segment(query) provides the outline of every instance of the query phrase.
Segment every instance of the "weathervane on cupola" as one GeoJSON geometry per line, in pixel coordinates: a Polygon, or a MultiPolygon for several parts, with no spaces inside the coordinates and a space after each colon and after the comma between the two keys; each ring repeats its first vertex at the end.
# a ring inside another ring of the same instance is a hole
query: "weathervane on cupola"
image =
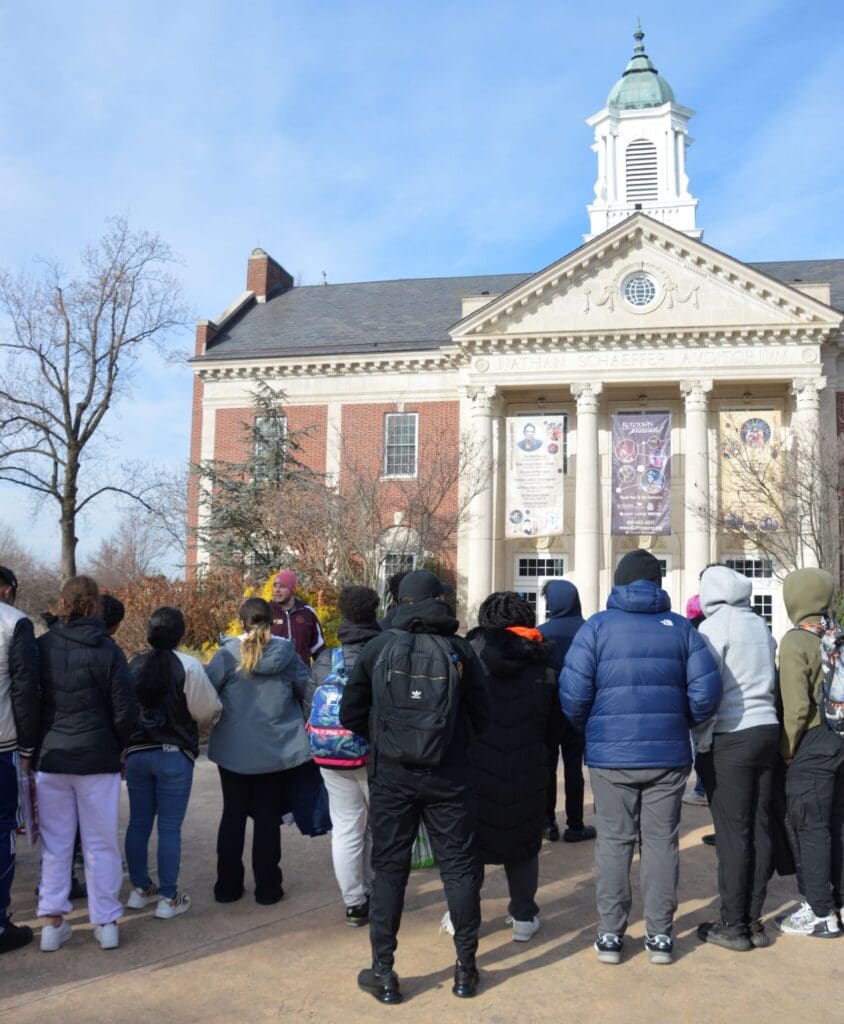
{"type": "Polygon", "coordinates": [[[695,112],[677,103],[670,85],[659,74],[645,51],[643,30],[637,18],[634,51],[622,76],[609,93],[605,107],[586,121],[594,130],[593,150],[598,156],[598,174],[595,186],[595,200],[587,207],[590,218],[590,233],[583,237],[588,241],[637,211],[641,211],[695,238],[701,238],[703,233],[696,225],[697,200],[689,194],[685,154],[692,141],[688,134],[688,122],[695,112]]]}

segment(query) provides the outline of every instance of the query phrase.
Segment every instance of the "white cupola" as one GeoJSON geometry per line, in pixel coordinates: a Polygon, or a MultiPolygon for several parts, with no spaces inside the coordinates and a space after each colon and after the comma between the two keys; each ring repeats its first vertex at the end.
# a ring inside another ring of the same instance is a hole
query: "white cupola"
{"type": "Polygon", "coordinates": [[[586,121],[594,130],[594,149],[598,158],[598,174],[595,186],[595,201],[588,206],[591,232],[583,237],[587,241],[639,210],[697,239],[704,234],[696,225],[697,199],[689,195],[684,153],[693,140],[688,135],[688,122],[695,112],[676,103],[672,89],[659,75],[645,52],[641,26],[636,24],[634,52],[621,78],[611,90],[605,107],[586,121]]]}

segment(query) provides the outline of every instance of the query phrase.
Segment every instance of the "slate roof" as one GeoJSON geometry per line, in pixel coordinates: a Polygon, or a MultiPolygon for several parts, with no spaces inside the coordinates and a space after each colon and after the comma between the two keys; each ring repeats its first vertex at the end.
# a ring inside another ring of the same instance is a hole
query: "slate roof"
{"type": "MultiPolygon", "coordinates": [[[[251,303],[224,325],[208,346],[205,354],[194,361],[325,355],[435,349],[451,341],[447,329],[462,318],[462,297],[489,292],[491,296],[502,294],[533,275],[525,274],[395,280],[295,287],[262,303],[251,303]]],[[[844,313],[844,259],[754,263],[747,265],[783,282],[832,282],[832,306],[844,313]]]]}

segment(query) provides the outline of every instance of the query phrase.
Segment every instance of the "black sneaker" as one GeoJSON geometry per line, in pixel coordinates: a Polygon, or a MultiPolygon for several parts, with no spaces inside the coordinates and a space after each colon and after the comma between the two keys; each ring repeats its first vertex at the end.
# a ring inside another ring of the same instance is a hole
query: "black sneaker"
{"type": "Polygon", "coordinates": [[[552,842],[556,842],[560,840],[560,831],[555,819],[546,823],[545,827],[543,829],[543,838],[552,842]]]}
{"type": "Polygon", "coordinates": [[[705,922],[698,925],[697,933],[700,940],[707,943],[717,945],[735,952],[750,951],[753,947],[751,939],[743,929],[730,927],[720,922],[705,922]]]}
{"type": "Polygon", "coordinates": [[[281,901],[284,895],[284,890],[280,887],[278,890],[269,894],[263,894],[259,895],[256,889],[255,900],[258,905],[269,906],[274,905],[281,901]]]}
{"type": "Polygon", "coordinates": [[[612,933],[599,934],[598,938],[594,944],[594,948],[598,954],[599,961],[603,963],[614,964],[620,964],[622,959],[623,939],[619,934],[612,933]]]}
{"type": "Polygon", "coordinates": [[[242,886],[239,891],[233,892],[226,891],[217,883],[214,887],[214,898],[216,902],[224,904],[236,902],[242,898],[244,894],[244,890],[242,886]]]}
{"type": "Polygon", "coordinates": [[[454,977],[454,983],[452,989],[454,995],[461,998],[470,998],[476,995],[479,983],[479,972],[475,966],[465,967],[458,961],[455,966],[454,977]]]}
{"type": "Polygon", "coordinates": [[[767,934],[764,923],[760,919],[751,923],[750,928],[750,940],[754,948],[767,948],[771,944],[769,935],[767,934]]]}
{"type": "Polygon", "coordinates": [[[361,927],[367,925],[369,920],[369,902],[368,900],[362,904],[346,908],[345,919],[346,924],[352,927],[361,927]]]}
{"type": "Polygon", "coordinates": [[[358,986],[364,991],[369,993],[381,1003],[390,1004],[399,1003],[403,1000],[399,987],[399,980],[397,974],[390,968],[375,964],[372,968],[360,970],[358,977],[358,986]]]}
{"type": "Polygon", "coordinates": [[[673,963],[673,942],[671,936],[663,933],[652,936],[646,936],[645,943],[645,948],[649,954],[649,959],[652,964],[664,965],[673,963]]]}
{"type": "Polygon", "coordinates": [[[715,847],[716,845],[716,837],[714,833],[704,835],[701,840],[703,844],[708,846],[715,847]]]}
{"type": "Polygon", "coordinates": [[[562,837],[564,842],[573,843],[596,839],[596,829],[592,826],[582,826],[567,827],[562,837]]]}
{"type": "Polygon", "coordinates": [[[23,947],[29,944],[33,938],[33,933],[31,928],[27,926],[18,926],[11,923],[8,919],[2,933],[0,933],[0,954],[7,953],[23,947]]]}

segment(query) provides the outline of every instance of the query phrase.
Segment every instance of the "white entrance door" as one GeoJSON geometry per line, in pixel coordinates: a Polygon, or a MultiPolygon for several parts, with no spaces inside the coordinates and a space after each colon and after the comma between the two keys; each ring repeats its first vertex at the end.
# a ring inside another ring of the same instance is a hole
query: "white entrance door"
{"type": "Polygon", "coordinates": [[[514,581],[512,589],[525,598],[535,610],[537,625],[545,621],[545,601],[542,592],[545,583],[549,580],[563,577],[566,573],[567,557],[564,553],[548,553],[541,555],[517,555],[514,564],[514,581]]]}

